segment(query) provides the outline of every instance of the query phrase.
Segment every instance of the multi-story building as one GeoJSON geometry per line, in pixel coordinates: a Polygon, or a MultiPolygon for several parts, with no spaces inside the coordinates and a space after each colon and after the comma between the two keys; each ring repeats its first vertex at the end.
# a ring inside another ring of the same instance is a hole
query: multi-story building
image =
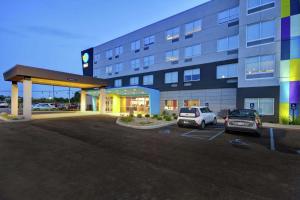
{"type": "Polygon", "coordinates": [[[95,47],[82,51],[84,75],[106,79],[110,86],[105,90],[106,95],[105,112],[138,112],[156,114],[165,110],[176,113],[181,106],[207,105],[215,112],[237,108],[253,108],[259,111],[267,121],[287,121],[292,112],[292,107],[296,109],[294,113],[299,117],[300,86],[300,0],[212,0],[201,5],[147,26],[95,47]]]}

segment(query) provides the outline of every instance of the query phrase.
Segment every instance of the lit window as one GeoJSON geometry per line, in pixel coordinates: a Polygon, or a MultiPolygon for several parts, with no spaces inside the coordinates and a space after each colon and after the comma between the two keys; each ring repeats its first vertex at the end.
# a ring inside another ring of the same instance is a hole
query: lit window
{"type": "Polygon", "coordinates": [[[274,42],[275,36],[275,21],[267,21],[265,22],[257,23],[255,24],[247,25],[247,47],[252,46],[264,44],[272,42],[274,42]]]}
{"type": "Polygon", "coordinates": [[[139,83],[139,77],[131,77],[130,80],[130,85],[138,85],[139,83]]]}
{"type": "Polygon", "coordinates": [[[176,111],[178,109],[178,105],[177,100],[165,100],[165,104],[164,108],[165,110],[176,111]]]}
{"type": "Polygon", "coordinates": [[[140,40],[138,40],[131,43],[131,49],[132,51],[136,51],[140,50],[140,40]]]}
{"type": "Polygon", "coordinates": [[[135,60],[131,60],[131,68],[134,70],[136,70],[140,68],[140,59],[133,59],[135,60]]]}
{"type": "Polygon", "coordinates": [[[112,68],[113,68],[111,64],[110,66],[106,66],[105,71],[106,74],[111,74],[112,72],[112,68]]]}
{"type": "Polygon", "coordinates": [[[113,51],[111,50],[107,50],[105,54],[107,59],[111,59],[113,55],[113,51]]]}
{"type": "Polygon", "coordinates": [[[191,99],[189,100],[184,100],[184,105],[185,107],[200,106],[200,102],[199,99],[191,99]]]}
{"type": "Polygon", "coordinates": [[[154,35],[144,38],[144,46],[148,46],[155,43],[155,36],[154,35]]]}
{"type": "Polygon", "coordinates": [[[202,20],[198,20],[190,23],[185,24],[185,35],[190,35],[196,32],[198,32],[202,30],[202,20]]]}
{"type": "Polygon", "coordinates": [[[201,54],[201,44],[197,45],[196,45],[188,47],[185,48],[185,58],[190,58],[198,56],[202,55],[201,54]]]}
{"type": "Polygon", "coordinates": [[[179,34],[180,30],[179,27],[177,27],[172,29],[171,29],[166,32],[166,40],[173,40],[179,38],[179,34]]]}
{"type": "Polygon", "coordinates": [[[115,55],[118,56],[122,54],[123,54],[123,46],[118,46],[120,47],[116,47],[115,50],[115,55]]]}
{"type": "Polygon", "coordinates": [[[238,49],[239,45],[239,36],[237,35],[233,36],[232,36],[220,39],[217,42],[217,50],[218,52],[231,50],[238,49]]]}
{"type": "Polygon", "coordinates": [[[251,109],[251,107],[250,106],[254,104],[254,110],[256,110],[259,114],[264,115],[270,115],[268,116],[274,115],[274,98],[246,98],[244,101],[244,108],[247,109],[251,109]]]}
{"type": "Polygon", "coordinates": [[[119,63],[115,65],[115,72],[120,73],[123,69],[123,63],[119,63]]]}
{"type": "Polygon", "coordinates": [[[177,83],[178,81],[178,72],[168,72],[170,73],[165,73],[165,83],[168,84],[173,83],[177,83]]]}
{"type": "Polygon", "coordinates": [[[143,85],[153,85],[153,75],[145,75],[147,76],[143,76],[143,85]]]}
{"type": "Polygon", "coordinates": [[[237,71],[237,66],[239,65],[235,64],[230,64],[226,65],[223,65],[217,66],[217,79],[233,78],[238,76],[237,71]]]}
{"type": "Polygon", "coordinates": [[[180,60],[179,59],[179,51],[177,50],[174,50],[166,52],[166,62],[171,62],[180,60]]]}
{"type": "Polygon", "coordinates": [[[235,8],[228,9],[219,13],[218,16],[218,22],[219,24],[231,21],[239,18],[239,7],[233,7],[235,8]]]}
{"type": "Polygon", "coordinates": [[[100,54],[98,53],[99,54],[95,54],[94,57],[94,64],[97,64],[99,62],[100,58],[100,54]]]}
{"type": "Polygon", "coordinates": [[[270,78],[274,77],[275,67],[275,55],[266,55],[264,56],[260,56],[247,58],[245,61],[245,67],[246,79],[268,78],[270,78]]]}
{"type": "Polygon", "coordinates": [[[114,82],[114,86],[117,87],[122,87],[122,80],[120,79],[116,79],[114,82]]]}
{"type": "Polygon", "coordinates": [[[154,56],[146,56],[148,57],[144,57],[144,65],[145,67],[148,66],[146,67],[154,65],[154,56]]]}
{"type": "Polygon", "coordinates": [[[184,73],[184,82],[197,81],[201,80],[200,79],[200,69],[198,68],[199,69],[185,70],[184,73]]]}

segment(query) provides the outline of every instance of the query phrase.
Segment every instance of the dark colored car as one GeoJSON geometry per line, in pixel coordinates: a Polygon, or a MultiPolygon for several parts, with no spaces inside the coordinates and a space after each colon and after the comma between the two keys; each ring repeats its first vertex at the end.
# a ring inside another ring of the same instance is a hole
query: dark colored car
{"type": "Polygon", "coordinates": [[[262,126],[262,122],[258,112],[256,110],[248,109],[238,109],[236,110],[230,111],[225,119],[225,131],[228,132],[233,131],[242,132],[253,133],[259,135],[261,135],[262,126]]]}

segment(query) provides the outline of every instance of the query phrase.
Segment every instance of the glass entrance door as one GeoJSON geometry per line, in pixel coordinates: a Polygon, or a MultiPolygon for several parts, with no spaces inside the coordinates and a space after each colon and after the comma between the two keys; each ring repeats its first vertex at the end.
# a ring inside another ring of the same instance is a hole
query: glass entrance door
{"type": "Polygon", "coordinates": [[[113,102],[113,97],[106,97],[106,104],[105,111],[109,113],[112,112],[113,102]]]}

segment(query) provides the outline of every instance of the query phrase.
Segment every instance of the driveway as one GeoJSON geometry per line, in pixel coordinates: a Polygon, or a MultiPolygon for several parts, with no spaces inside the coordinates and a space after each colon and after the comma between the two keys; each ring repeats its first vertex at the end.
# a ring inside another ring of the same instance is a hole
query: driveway
{"type": "MultiPolygon", "coordinates": [[[[276,152],[271,152],[267,146],[256,141],[261,139],[248,136],[221,134],[211,140],[181,136],[192,129],[180,129],[175,126],[151,130],[138,130],[117,126],[113,117],[101,116],[84,116],[80,117],[42,120],[10,124],[6,123],[0,124],[0,199],[11,200],[17,199],[28,200],[42,199],[46,200],[73,199],[126,199],[130,200],[151,199],[187,199],[191,200],[208,199],[300,199],[300,172],[300,156],[295,154],[276,152]],[[228,141],[237,137],[249,138],[250,149],[241,149],[232,146],[228,141]]],[[[209,127],[212,136],[219,131],[220,127],[209,127]]],[[[300,132],[296,135],[300,138],[300,132]]]]}

